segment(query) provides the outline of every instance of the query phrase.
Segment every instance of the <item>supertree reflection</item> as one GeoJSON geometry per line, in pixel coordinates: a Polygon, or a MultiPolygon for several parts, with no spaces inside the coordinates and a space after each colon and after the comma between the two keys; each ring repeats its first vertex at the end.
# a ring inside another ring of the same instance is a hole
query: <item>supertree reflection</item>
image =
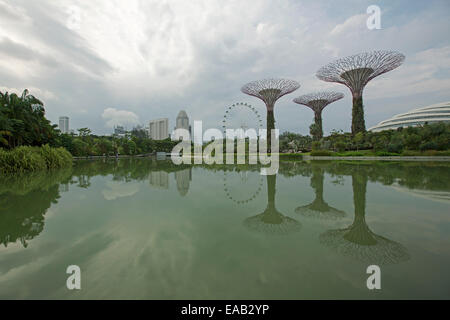
{"type": "Polygon", "coordinates": [[[276,175],[267,175],[267,191],[268,203],[266,209],[261,214],[248,218],[244,222],[244,224],[248,229],[268,234],[283,235],[299,231],[302,225],[296,220],[284,215],[277,210],[275,204],[276,182],[276,175]]]}
{"type": "Polygon", "coordinates": [[[345,212],[337,209],[330,206],[325,202],[323,194],[324,186],[324,168],[319,164],[312,164],[312,168],[311,185],[315,192],[315,198],[313,202],[307,205],[298,207],[295,210],[295,212],[309,218],[314,218],[330,220],[334,220],[342,218],[346,216],[345,212]]]}
{"type": "Polygon", "coordinates": [[[409,255],[405,247],[398,243],[376,234],[370,230],[365,219],[366,194],[368,175],[357,166],[354,166],[352,176],[353,198],[354,202],[355,214],[353,223],[348,228],[327,231],[320,236],[320,242],[341,254],[367,263],[386,264],[393,264],[408,260],[409,255]]]}

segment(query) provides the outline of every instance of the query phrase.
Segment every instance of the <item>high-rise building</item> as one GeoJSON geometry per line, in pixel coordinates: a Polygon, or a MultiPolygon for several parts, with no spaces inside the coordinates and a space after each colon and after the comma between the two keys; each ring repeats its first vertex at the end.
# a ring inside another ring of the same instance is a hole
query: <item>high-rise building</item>
{"type": "Polygon", "coordinates": [[[185,111],[183,110],[181,110],[178,115],[176,119],[176,123],[175,130],[178,129],[185,129],[191,132],[191,128],[189,124],[189,119],[185,111]]]}
{"type": "Polygon", "coordinates": [[[59,117],[59,129],[63,134],[65,133],[69,133],[69,117],[64,116],[60,116],[62,117],[59,117]]]}
{"type": "Polygon", "coordinates": [[[169,138],[168,128],[169,126],[168,122],[168,118],[164,118],[160,119],[152,120],[149,123],[149,135],[150,139],[157,140],[163,140],[169,138]]]}

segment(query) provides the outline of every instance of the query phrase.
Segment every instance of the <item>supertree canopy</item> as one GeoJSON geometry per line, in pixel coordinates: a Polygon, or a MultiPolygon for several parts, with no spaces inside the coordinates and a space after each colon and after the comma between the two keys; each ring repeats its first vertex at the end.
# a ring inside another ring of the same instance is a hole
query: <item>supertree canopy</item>
{"type": "Polygon", "coordinates": [[[265,103],[267,110],[267,139],[268,151],[272,150],[271,149],[271,130],[275,129],[274,108],[276,101],[283,96],[287,94],[291,93],[296,90],[300,87],[299,83],[293,80],[281,79],[264,79],[262,80],[254,81],[247,84],[242,87],[241,90],[244,93],[256,97],[260,99],[265,103]]]}
{"type": "Polygon", "coordinates": [[[365,131],[365,126],[363,106],[363,99],[362,97],[364,88],[369,81],[378,76],[394,69],[401,65],[406,57],[403,54],[392,51],[375,51],[373,52],[367,52],[354,55],[339,59],[319,69],[316,76],[323,81],[340,83],[345,85],[351,90],[353,98],[352,121],[352,134],[354,134],[365,131]]]}
{"type": "Polygon", "coordinates": [[[267,175],[267,184],[268,204],[264,212],[255,216],[248,218],[244,222],[244,224],[248,229],[264,233],[275,235],[283,235],[295,232],[300,230],[301,224],[297,220],[287,217],[278,211],[275,206],[276,179],[276,175],[267,175]]]}
{"type": "Polygon", "coordinates": [[[342,218],[346,216],[345,212],[332,207],[328,205],[325,201],[323,196],[324,174],[324,167],[320,164],[312,164],[311,186],[315,191],[315,198],[313,202],[308,205],[295,208],[295,212],[309,218],[314,218],[328,220],[336,220],[342,218]]]}
{"type": "Polygon", "coordinates": [[[325,107],[330,104],[334,102],[343,98],[345,96],[341,93],[335,92],[318,92],[305,95],[299,97],[294,99],[293,101],[298,104],[304,105],[310,108],[314,111],[314,118],[315,130],[313,130],[312,134],[315,140],[319,140],[323,137],[322,120],[322,112],[325,107]]]}
{"type": "Polygon", "coordinates": [[[333,249],[342,255],[354,258],[363,262],[381,265],[386,264],[393,264],[408,260],[409,256],[407,249],[398,243],[376,234],[368,227],[365,218],[366,192],[368,174],[358,169],[352,173],[352,183],[354,199],[355,214],[353,223],[349,227],[342,229],[330,230],[324,233],[320,237],[320,242],[325,245],[333,249]]]}

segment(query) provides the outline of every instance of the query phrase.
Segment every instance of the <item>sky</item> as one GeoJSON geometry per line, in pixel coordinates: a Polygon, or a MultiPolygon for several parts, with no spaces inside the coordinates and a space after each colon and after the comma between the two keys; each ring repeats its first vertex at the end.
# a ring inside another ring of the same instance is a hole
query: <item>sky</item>
{"type": "Polygon", "coordinates": [[[402,66],[371,81],[364,91],[365,118],[367,128],[396,114],[420,107],[450,100],[450,0],[410,1],[343,0],[339,1],[253,0],[220,1],[212,0],[99,0],[91,1],[59,0],[0,0],[0,91],[19,92],[26,88],[45,103],[46,115],[55,124],[60,116],[69,116],[71,129],[89,127],[97,134],[110,134],[114,125],[123,125],[130,129],[137,124],[148,125],[149,120],[167,117],[172,129],[179,110],[185,110],[191,120],[203,120],[203,128],[221,128],[224,114],[228,106],[238,102],[250,103],[262,116],[266,114],[264,103],[239,91],[246,82],[267,78],[286,78],[298,81],[301,86],[298,90],[281,98],[275,106],[276,125],[280,130],[307,134],[313,119],[312,111],[291,101],[298,96],[322,90],[331,90],[345,93],[345,98],[330,105],[323,111],[323,124],[326,135],[333,129],[351,131],[351,95],[349,89],[342,85],[320,81],[315,75],[319,68],[336,59],[365,51],[392,50],[403,53],[407,58],[402,66]],[[370,16],[366,10],[371,4],[381,8],[381,29],[369,29],[366,22],[370,16]]]}

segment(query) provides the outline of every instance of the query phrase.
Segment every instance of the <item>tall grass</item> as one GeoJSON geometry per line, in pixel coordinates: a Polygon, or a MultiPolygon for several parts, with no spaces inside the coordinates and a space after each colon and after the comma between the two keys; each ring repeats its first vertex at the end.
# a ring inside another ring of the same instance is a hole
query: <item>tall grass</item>
{"type": "Polygon", "coordinates": [[[4,174],[11,173],[20,173],[43,170],[67,167],[72,166],[72,156],[65,148],[52,148],[47,145],[40,147],[36,147],[24,146],[18,147],[12,150],[4,150],[0,149],[0,173],[4,174]]]}

